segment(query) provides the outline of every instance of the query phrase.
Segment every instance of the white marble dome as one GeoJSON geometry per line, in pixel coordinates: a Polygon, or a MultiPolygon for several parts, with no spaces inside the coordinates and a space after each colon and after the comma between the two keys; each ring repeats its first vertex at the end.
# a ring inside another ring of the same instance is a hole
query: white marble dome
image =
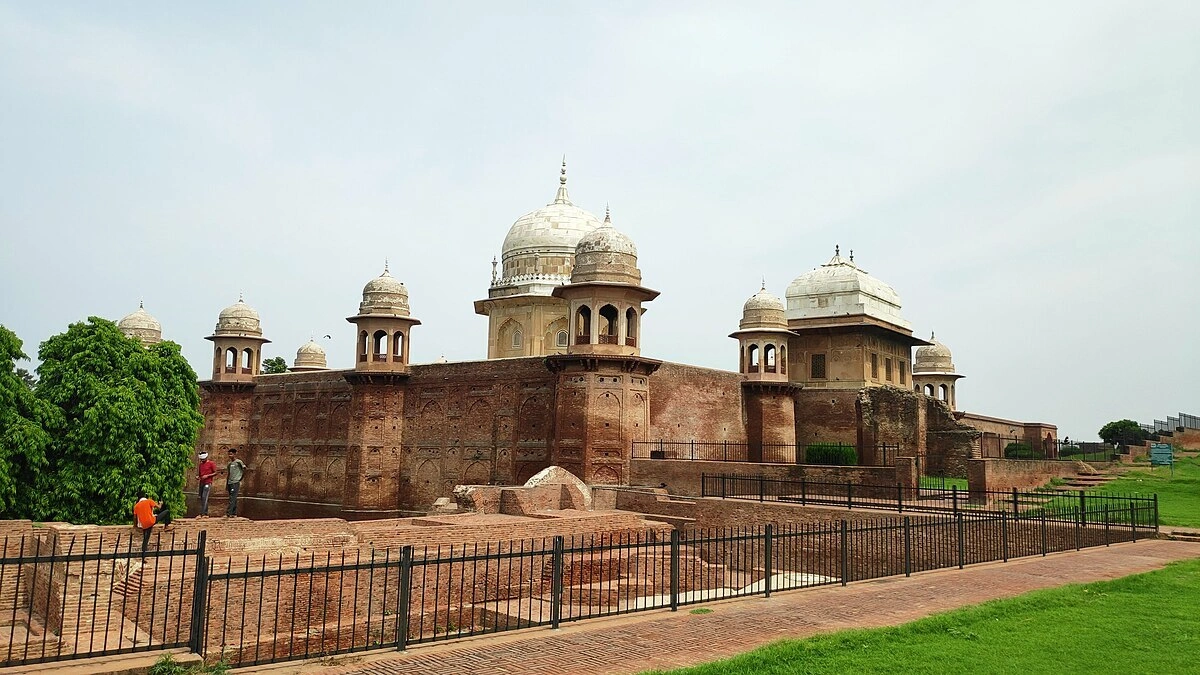
{"type": "Polygon", "coordinates": [[[766,290],[764,285],[757,293],[749,298],[743,305],[743,315],[738,327],[743,329],[754,328],[786,328],[785,308],[783,303],[778,297],[766,290]]]}
{"type": "Polygon", "coordinates": [[[613,226],[610,213],[606,211],[605,219],[600,227],[584,235],[576,246],[574,266],[570,279],[572,283],[599,281],[640,285],[641,275],[637,265],[637,250],[632,240],[613,226]]]}
{"type": "Polygon", "coordinates": [[[564,162],[559,186],[555,199],[545,206],[522,216],[510,227],[502,246],[503,281],[537,275],[559,276],[564,282],[570,275],[570,259],[580,241],[585,235],[601,226],[601,221],[593,214],[574,205],[568,197],[564,162]]]}
{"type": "Polygon", "coordinates": [[[293,371],[316,370],[322,370],[327,368],[327,363],[325,350],[317,343],[312,338],[297,350],[293,371]]]}
{"type": "Polygon", "coordinates": [[[117,327],[124,335],[140,340],[144,346],[147,346],[161,342],[161,323],[144,309],[143,303],[139,303],[139,308],[121,319],[117,323],[117,327]]]}
{"type": "Polygon", "coordinates": [[[932,332],[930,340],[933,344],[919,347],[915,352],[913,367],[913,374],[928,373],[954,373],[955,369],[952,359],[952,354],[948,347],[936,340],[932,332]]]}
{"type": "Polygon", "coordinates": [[[257,311],[247,304],[240,296],[236,303],[227,307],[221,311],[214,331],[216,335],[261,337],[262,333],[260,317],[257,311]]]}
{"type": "Polygon", "coordinates": [[[787,304],[785,316],[789,319],[802,319],[839,317],[849,315],[865,315],[911,330],[911,324],[902,317],[899,294],[887,284],[869,274],[854,263],[853,255],[848,259],[840,255],[840,250],[835,250],[835,255],[826,263],[815,269],[800,275],[788,287],[786,293],[787,304]]]}
{"type": "Polygon", "coordinates": [[[408,316],[410,310],[408,293],[404,284],[390,275],[386,262],[385,268],[382,274],[368,282],[364,287],[359,308],[359,314],[373,314],[397,316],[408,316]]]}

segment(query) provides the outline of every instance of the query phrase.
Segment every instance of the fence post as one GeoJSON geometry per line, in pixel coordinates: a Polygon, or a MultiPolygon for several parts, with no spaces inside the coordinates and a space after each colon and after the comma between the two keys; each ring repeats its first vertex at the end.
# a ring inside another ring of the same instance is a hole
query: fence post
{"type": "Polygon", "coordinates": [[[722,499],[726,498],[726,475],[721,473],[720,478],[720,496],[722,499]]]}
{"type": "Polygon", "coordinates": [[[1001,511],[1001,528],[1002,550],[1002,558],[1003,562],[1007,562],[1009,557],[1008,536],[1008,519],[1006,511],[1001,511]]]}
{"type": "Polygon", "coordinates": [[[952,485],[953,512],[956,514],[958,513],[958,494],[957,485],[952,485]]]}
{"type": "Polygon", "coordinates": [[[759,498],[760,503],[765,501],[765,479],[761,474],[758,476],[759,498]]]}
{"type": "Polygon", "coordinates": [[[1104,542],[1106,547],[1110,545],[1110,540],[1109,523],[1110,519],[1109,506],[1106,500],[1104,508],[1104,542]]]}
{"type": "Polygon", "coordinates": [[[403,547],[401,551],[399,577],[399,590],[397,606],[397,624],[396,635],[398,652],[406,650],[409,632],[411,601],[411,588],[413,553],[414,547],[410,545],[403,547]]]}
{"type": "Polygon", "coordinates": [[[208,589],[208,577],[209,565],[205,555],[207,530],[201,530],[198,535],[196,552],[195,575],[191,613],[192,619],[189,634],[189,648],[191,652],[203,656],[204,643],[203,634],[203,626],[207,608],[206,598],[208,589]]]}
{"type": "Polygon", "coordinates": [[[956,513],[957,525],[958,561],[958,568],[963,570],[965,559],[964,522],[963,513],[956,513]]]}
{"type": "Polygon", "coordinates": [[[1079,490],[1079,507],[1082,520],[1082,523],[1086,525],[1086,498],[1084,490],[1079,490]]]}
{"type": "Polygon", "coordinates": [[[728,444],[727,440],[723,440],[723,452],[724,460],[728,462],[728,444]]]}
{"type": "Polygon", "coordinates": [[[1159,518],[1158,497],[1157,493],[1154,493],[1154,500],[1153,502],[1154,510],[1153,514],[1154,518],[1154,527],[1156,536],[1159,532],[1159,518]]]}
{"type": "Polygon", "coordinates": [[[676,529],[671,531],[670,548],[670,577],[671,611],[677,611],[678,607],[679,588],[680,580],[680,531],[676,529]]]}
{"type": "Polygon", "coordinates": [[[1077,512],[1075,520],[1075,530],[1074,535],[1076,550],[1080,550],[1081,546],[1080,542],[1081,534],[1081,525],[1082,515],[1077,512]]]}
{"type": "Polygon", "coordinates": [[[840,521],[840,545],[841,585],[846,586],[848,582],[848,522],[844,519],[840,521]]]}
{"type": "Polygon", "coordinates": [[[1132,539],[1135,543],[1137,540],[1137,529],[1135,503],[1131,498],[1129,502],[1130,519],[1132,535],[1132,539]]]}
{"type": "Polygon", "coordinates": [[[690,454],[691,460],[695,461],[695,443],[694,439],[690,439],[690,454]]]}
{"type": "Polygon", "coordinates": [[[853,507],[852,490],[852,483],[848,482],[846,483],[847,491],[847,508],[851,511],[853,507]]]}
{"type": "Polygon", "coordinates": [[[1041,552],[1043,557],[1047,555],[1048,542],[1047,541],[1047,533],[1046,514],[1044,510],[1040,513],[1041,535],[1041,552]]]}
{"type": "Polygon", "coordinates": [[[897,482],[897,497],[898,513],[903,513],[903,492],[901,483],[897,482]]]}
{"type": "Polygon", "coordinates": [[[904,561],[905,577],[911,576],[911,525],[909,516],[903,516],[904,547],[904,561]]]}
{"type": "Polygon", "coordinates": [[[707,497],[707,474],[702,472],[702,497],[707,497]]]}
{"type": "Polygon", "coordinates": [[[563,589],[563,567],[564,539],[562,535],[556,535],[553,540],[552,563],[553,575],[552,586],[551,626],[554,630],[559,628],[561,617],[561,609],[563,589]]]}
{"type": "Polygon", "coordinates": [[[1012,487],[1012,499],[1013,513],[1014,517],[1019,516],[1018,503],[1018,491],[1016,487],[1012,487]]]}
{"type": "Polygon", "coordinates": [[[769,523],[765,525],[764,548],[764,556],[765,576],[764,581],[765,597],[769,598],[771,594],[771,581],[773,565],[772,564],[773,542],[773,525],[769,523]]]}
{"type": "Polygon", "coordinates": [[[804,476],[801,476],[801,504],[806,506],[806,482],[804,476]]]}

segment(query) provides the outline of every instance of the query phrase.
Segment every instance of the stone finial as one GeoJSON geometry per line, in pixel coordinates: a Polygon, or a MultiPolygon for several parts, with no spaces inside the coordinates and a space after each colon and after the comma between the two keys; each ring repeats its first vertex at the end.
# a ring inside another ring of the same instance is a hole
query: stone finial
{"type": "Polygon", "coordinates": [[[611,219],[610,208],[608,203],[606,203],[606,209],[605,214],[604,223],[611,226],[611,219]]]}
{"type": "Polygon", "coordinates": [[[560,171],[559,183],[560,183],[553,203],[567,204],[571,204],[567,191],[567,180],[565,154],[564,154],[560,171]]]}
{"type": "Polygon", "coordinates": [[[840,256],[840,245],[836,244],[835,245],[835,256],[840,256]]]}
{"type": "Polygon", "coordinates": [[[384,274],[389,274],[389,262],[388,258],[385,257],[385,261],[384,274]]]}
{"type": "Polygon", "coordinates": [[[854,262],[854,254],[853,249],[849,249],[849,258],[850,262],[854,262]]]}
{"type": "Polygon", "coordinates": [[[765,275],[763,275],[760,290],[765,290],[765,275]]]}

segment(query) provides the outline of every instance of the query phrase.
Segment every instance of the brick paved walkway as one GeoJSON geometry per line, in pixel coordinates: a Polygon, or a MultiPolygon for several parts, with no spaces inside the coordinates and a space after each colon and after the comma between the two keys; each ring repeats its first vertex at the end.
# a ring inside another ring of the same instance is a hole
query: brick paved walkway
{"type": "Polygon", "coordinates": [[[714,612],[692,616],[686,607],[675,613],[659,611],[565,624],[561,630],[538,628],[414,648],[403,654],[394,652],[348,657],[340,665],[282,664],[253,671],[339,675],[515,673],[557,675],[564,673],[629,673],[694,665],[738,654],[779,639],[804,637],[845,628],[895,625],[959,607],[1069,583],[1104,580],[1157,569],[1174,560],[1200,558],[1200,542],[1154,540],[1038,557],[918,574],[911,578],[895,577],[839,586],[786,592],[764,597],[703,604],[714,612]]]}

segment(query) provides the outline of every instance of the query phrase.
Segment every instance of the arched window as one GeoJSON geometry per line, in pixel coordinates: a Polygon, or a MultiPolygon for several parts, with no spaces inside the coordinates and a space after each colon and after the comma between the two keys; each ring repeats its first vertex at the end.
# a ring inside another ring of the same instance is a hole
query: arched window
{"type": "Polygon", "coordinates": [[[383,361],[387,359],[388,335],[386,331],[378,330],[373,335],[373,353],[372,360],[377,361],[383,361]]]}
{"type": "Polygon", "coordinates": [[[939,400],[944,401],[948,401],[948,389],[947,385],[943,384],[938,387],[938,396],[939,400]]]}
{"type": "Polygon", "coordinates": [[[577,311],[576,316],[576,333],[575,344],[589,344],[591,331],[591,309],[586,305],[581,305],[577,311]]]}
{"type": "Polygon", "coordinates": [[[231,347],[226,350],[225,357],[225,373],[237,373],[238,357],[238,351],[234,348],[231,347]]]}
{"type": "Polygon", "coordinates": [[[626,345],[637,347],[638,325],[638,313],[635,308],[631,307],[626,310],[626,345]]]}
{"type": "Polygon", "coordinates": [[[556,335],[555,339],[555,343],[556,347],[564,348],[568,346],[568,342],[569,338],[568,334],[566,330],[560,330],[556,335]]]}
{"type": "Polygon", "coordinates": [[[365,331],[360,331],[358,342],[358,359],[361,363],[367,361],[369,349],[369,334],[365,331]]]}
{"type": "Polygon", "coordinates": [[[254,366],[253,350],[249,348],[245,348],[242,353],[242,363],[241,372],[247,374],[253,374],[253,364],[254,366]]]}
{"type": "Polygon", "coordinates": [[[514,349],[519,349],[523,347],[523,334],[519,327],[512,332],[511,339],[511,347],[514,349]]]}
{"type": "Polygon", "coordinates": [[[759,372],[759,347],[752,343],[749,347],[747,372],[759,372]]]}
{"type": "Polygon", "coordinates": [[[930,397],[934,397],[935,394],[933,385],[927,383],[924,387],[924,394],[930,397]]]}
{"type": "Polygon", "coordinates": [[[765,372],[772,373],[776,372],[777,368],[776,359],[776,349],[774,344],[768,344],[764,347],[763,354],[763,358],[765,365],[765,372]]]}
{"type": "Polygon", "coordinates": [[[599,342],[602,344],[617,344],[618,336],[618,325],[619,313],[615,306],[611,305],[605,305],[598,311],[601,319],[599,327],[599,342]]]}
{"type": "Polygon", "coordinates": [[[404,346],[405,336],[402,331],[398,331],[393,334],[392,341],[392,360],[398,362],[402,361],[404,356],[404,346]]]}

